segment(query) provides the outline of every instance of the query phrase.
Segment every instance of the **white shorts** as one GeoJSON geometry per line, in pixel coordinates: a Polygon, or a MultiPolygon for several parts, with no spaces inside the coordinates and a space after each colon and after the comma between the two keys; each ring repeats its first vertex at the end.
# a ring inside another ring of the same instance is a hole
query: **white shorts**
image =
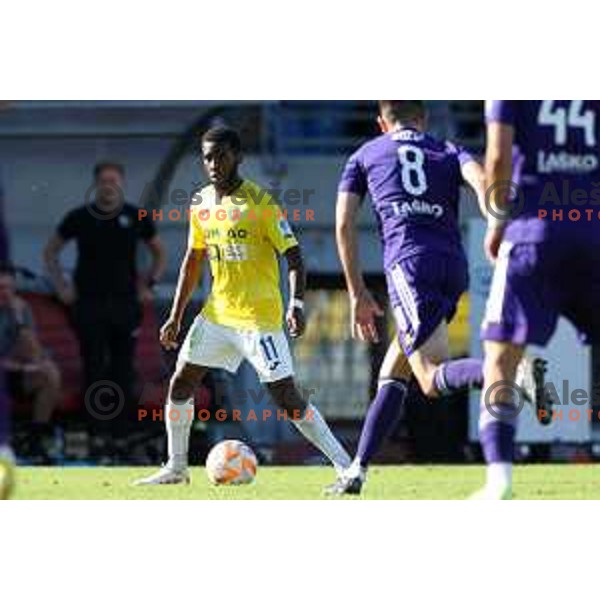
{"type": "Polygon", "coordinates": [[[293,364],[287,339],[282,329],[271,332],[263,332],[248,330],[241,330],[213,323],[200,315],[193,321],[178,355],[178,365],[189,363],[207,367],[225,369],[233,373],[237,371],[243,359],[248,360],[256,371],[261,382],[274,382],[294,375],[293,364]]]}

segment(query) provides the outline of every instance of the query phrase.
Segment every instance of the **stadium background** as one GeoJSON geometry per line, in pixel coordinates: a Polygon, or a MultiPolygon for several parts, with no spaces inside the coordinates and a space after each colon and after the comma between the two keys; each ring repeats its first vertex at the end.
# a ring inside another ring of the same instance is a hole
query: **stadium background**
{"type": "MultiPolygon", "coordinates": [[[[105,159],[121,161],[127,169],[126,197],[129,202],[164,213],[156,225],[168,249],[168,269],[152,306],[148,306],[137,358],[138,384],[137,397],[151,405],[160,401],[173,359],[158,348],[156,327],[167,310],[185,243],[185,220],[169,220],[167,210],[186,208],[172,203],[171,192],[179,188],[189,194],[202,179],[193,154],[195,133],[220,120],[237,127],[242,133],[246,154],[243,173],[268,187],[311,192],[307,206],[289,205],[287,209],[302,208],[300,221],[290,221],[300,240],[309,270],[308,329],[303,339],[295,343],[296,368],[301,384],[315,392],[313,397],[347,445],[353,448],[373,387],[375,374],[388,340],[371,348],[348,340],[348,307],[335,246],[333,226],[336,186],[342,165],[352,150],[377,132],[374,101],[225,103],[184,101],[32,102],[10,102],[0,109],[0,166],[4,192],[5,219],[9,230],[12,262],[19,268],[18,286],[32,302],[40,334],[61,368],[65,385],[65,407],[55,422],[56,442],[52,457],[56,463],[156,464],[163,454],[164,440],[162,424],[148,421],[136,425],[102,456],[91,458],[89,448],[96,433],[81,425],[85,418],[75,337],[66,330],[43,269],[42,248],[65,212],[81,204],[90,185],[93,164],[105,159]],[[314,211],[314,221],[305,219],[305,208],[314,211]]],[[[383,462],[467,462],[479,459],[479,449],[469,435],[469,409],[467,399],[458,397],[446,403],[431,404],[423,400],[414,404],[407,429],[397,431],[380,455],[383,462]]],[[[192,451],[200,461],[209,445],[227,436],[249,440],[264,461],[280,464],[308,464],[321,461],[286,423],[254,421],[196,424],[192,451]]],[[[431,130],[481,154],[483,144],[483,103],[479,101],[438,101],[429,103],[431,130]]],[[[592,423],[587,434],[576,443],[529,444],[520,446],[522,456],[532,459],[586,460],[596,454],[597,424],[592,423]]],[[[200,401],[209,403],[218,397],[243,411],[262,409],[261,405],[240,404],[236,399],[259,386],[251,370],[244,365],[236,379],[217,372],[200,401]]],[[[379,244],[372,215],[366,206],[361,215],[360,240],[362,263],[371,287],[384,299],[384,282],[381,274],[379,244]]],[[[468,294],[450,331],[453,356],[468,355],[472,338],[468,294]]],[[[15,400],[13,414],[15,447],[29,435],[27,407],[15,400]]],[[[461,220],[467,237],[471,220],[478,218],[474,200],[462,203],[461,220]]],[[[67,269],[74,265],[73,247],[66,254],[67,269]]],[[[197,293],[198,302],[206,292],[206,284],[197,293]]]]}

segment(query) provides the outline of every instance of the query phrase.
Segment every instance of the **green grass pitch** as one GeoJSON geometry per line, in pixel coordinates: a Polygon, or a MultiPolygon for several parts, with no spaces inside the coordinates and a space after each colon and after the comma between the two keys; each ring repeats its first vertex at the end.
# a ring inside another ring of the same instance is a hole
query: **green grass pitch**
{"type": "MultiPolygon", "coordinates": [[[[214,487],[207,481],[203,467],[192,467],[192,485],[185,486],[134,487],[130,483],[137,478],[152,473],[152,468],[34,468],[18,468],[14,499],[260,499],[324,499],[323,488],[333,480],[334,470],[324,467],[260,467],[256,481],[251,485],[235,487],[214,487]]],[[[376,466],[371,469],[368,483],[360,499],[465,499],[483,484],[484,468],[480,466],[376,466]]],[[[600,465],[563,465],[541,466],[516,466],[514,477],[514,499],[600,499],[600,465]]]]}

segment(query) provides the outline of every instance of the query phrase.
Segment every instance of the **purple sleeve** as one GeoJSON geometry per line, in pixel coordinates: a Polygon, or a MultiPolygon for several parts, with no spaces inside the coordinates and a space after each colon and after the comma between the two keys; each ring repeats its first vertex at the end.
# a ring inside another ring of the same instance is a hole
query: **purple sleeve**
{"type": "Polygon", "coordinates": [[[451,154],[455,155],[458,162],[461,167],[466,164],[475,160],[469,151],[462,147],[449,142],[446,143],[447,149],[451,154]]]}
{"type": "Polygon", "coordinates": [[[466,164],[475,160],[471,153],[463,147],[457,146],[457,157],[460,165],[462,166],[466,164]]]}
{"type": "Polygon", "coordinates": [[[356,194],[362,198],[367,192],[367,181],[363,166],[361,161],[359,152],[357,152],[351,156],[346,165],[342,174],[338,188],[338,192],[348,192],[356,194]]]}
{"type": "Polygon", "coordinates": [[[515,108],[516,101],[504,100],[491,100],[486,102],[485,111],[486,121],[487,123],[498,122],[508,125],[514,125],[515,117],[515,108]]]}

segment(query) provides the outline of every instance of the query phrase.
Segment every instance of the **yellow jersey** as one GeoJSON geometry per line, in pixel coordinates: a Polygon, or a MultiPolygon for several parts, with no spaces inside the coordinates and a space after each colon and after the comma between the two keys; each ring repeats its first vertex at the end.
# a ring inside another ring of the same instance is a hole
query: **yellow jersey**
{"type": "Polygon", "coordinates": [[[280,288],[280,274],[277,256],[298,244],[281,208],[266,191],[252,181],[244,180],[230,196],[218,198],[212,185],[203,188],[195,197],[190,210],[189,247],[195,249],[203,249],[207,252],[212,278],[211,291],[202,312],[203,317],[215,323],[239,329],[265,331],[274,331],[282,328],[283,306],[280,288]]]}

